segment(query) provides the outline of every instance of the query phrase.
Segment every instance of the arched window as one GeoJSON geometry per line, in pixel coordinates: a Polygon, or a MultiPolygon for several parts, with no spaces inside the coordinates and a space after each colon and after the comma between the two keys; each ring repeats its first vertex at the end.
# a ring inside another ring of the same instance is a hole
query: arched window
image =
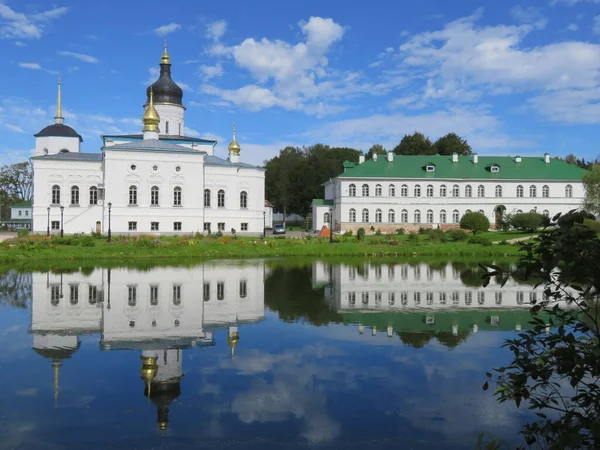
{"type": "Polygon", "coordinates": [[[364,223],[368,223],[369,221],[369,213],[368,209],[363,209],[362,212],[362,222],[364,223]]]}
{"type": "Polygon", "coordinates": [[[242,191],[240,194],[240,208],[246,209],[248,206],[248,195],[246,191],[242,191]]]}
{"type": "Polygon", "coordinates": [[[71,188],[71,205],[78,205],[79,203],[79,188],[78,186],[74,186],[72,187],[71,188]]]}
{"type": "Polygon", "coordinates": [[[204,192],[204,207],[210,207],[211,205],[211,193],[210,189],[205,189],[204,192]]]}
{"type": "Polygon", "coordinates": [[[97,205],[98,201],[98,190],[96,186],[92,186],[89,190],[89,201],[90,205],[97,205]]]}
{"type": "Polygon", "coordinates": [[[426,189],[426,193],[427,197],[433,197],[433,194],[434,190],[432,185],[428,185],[426,189]]]}
{"type": "Polygon", "coordinates": [[[388,194],[390,197],[394,197],[395,195],[395,185],[391,184],[389,186],[389,190],[388,194]]]}
{"type": "Polygon", "coordinates": [[[441,185],[440,188],[440,197],[446,197],[447,195],[447,190],[445,185],[441,185]]]}
{"type": "Polygon", "coordinates": [[[414,197],[420,197],[421,195],[421,190],[420,185],[416,185],[414,188],[414,197]]]}
{"type": "Polygon", "coordinates": [[[485,216],[485,214],[484,210],[479,210],[478,212],[483,215],[485,216]]]}
{"type": "Polygon", "coordinates": [[[52,204],[56,205],[60,204],[60,186],[57,185],[53,185],[52,190],[52,204]]]}
{"type": "Polygon", "coordinates": [[[356,222],[356,210],[352,208],[352,209],[349,210],[349,221],[352,223],[356,222]]]}
{"type": "Polygon", "coordinates": [[[502,197],[502,186],[500,185],[496,185],[495,190],[495,197],[502,197]]]}
{"type": "Polygon", "coordinates": [[[349,187],[349,196],[354,197],[356,196],[356,185],[354,184],[350,184],[349,187]]]}
{"type": "Polygon", "coordinates": [[[129,205],[137,205],[137,187],[135,186],[130,186],[129,189],[129,205]]]}
{"type": "Polygon", "coordinates": [[[392,209],[391,208],[388,212],[388,222],[391,223],[395,223],[395,211],[392,209]]]}
{"type": "Polygon", "coordinates": [[[446,211],[445,210],[441,210],[440,213],[440,222],[441,224],[445,224],[447,219],[446,215],[446,211]]]}
{"type": "Polygon", "coordinates": [[[460,193],[459,187],[458,185],[454,185],[452,189],[452,196],[455,197],[459,197],[460,193]]]}
{"type": "Polygon", "coordinates": [[[165,132],[166,135],[169,135],[169,123],[170,122],[166,121],[165,132]]]}
{"type": "Polygon", "coordinates": [[[542,197],[544,198],[548,198],[549,196],[549,187],[548,185],[544,185],[542,188],[542,197]]]}
{"type": "Polygon", "coordinates": [[[427,223],[433,223],[434,219],[434,214],[432,210],[428,210],[426,214],[427,223]]]}
{"type": "Polygon", "coordinates": [[[529,189],[529,196],[532,197],[536,197],[537,195],[537,189],[535,185],[531,185],[529,189]]]}
{"type": "Polygon", "coordinates": [[[375,213],[375,222],[380,223],[382,222],[382,213],[381,209],[377,209],[375,213]]]}
{"type": "Polygon", "coordinates": [[[151,189],[151,206],[158,206],[159,204],[159,189],[157,186],[153,186],[151,189]]]}
{"type": "Polygon", "coordinates": [[[452,214],[452,222],[455,223],[459,223],[460,219],[460,215],[458,210],[454,210],[452,214]]]}
{"type": "Polygon", "coordinates": [[[221,208],[225,207],[225,191],[223,190],[219,190],[217,200],[218,200],[218,204],[217,206],[221,208]]]}
{"type": "Polygon", "coordinates": [[[550,214],[548,210],[544,210],[543,213],[543,214],[545,217],[549,217],[549,213],[550,214]]]}
{"type": "Polygon", "coordinates": [[[565,188],[565,197],[570,198],[573,196],[573,189],[571,185],[567,185],[565,188]]]}
{"type": "Polygon", "coordinates": [[[479,185],[478,188],[478,197],[485,197],[485,189],[483,185],[479,185]]]}
{"type": "Polygon", "coordinates": [[[414,215],[414,223],[418,224],[421,223],[421,217],[420,210],[415,210],[414,215]]]}
{"type": "Polygon", "coordinates": [[[330,222],[330,216],[329,212],[325,212],[323,216],[323,220],[324,224],[329,224],[330,222]]]}
{"type": "Polygon", "coordinates": [[[516,213],[518,214],[522,214],[524,212],[520,209],[518,209],[516,213]]]}
{"type": "Polygon", "coordinates": [[[367,197],[369,196],[369,186],[367,184],[363,184],[362,187],[362,196],[367,197]]]}
{"type": "Polygon", "coordinates": [[[518,185],[516,189],[516,196],[519,197],[523,197],[524,195],[524,189],[522,185],[518,185]]]}
{"type": "Polygon", "coordinates": [[[181,206],[182,204],[182,188],[178,186],[174,188],[173,195],[173,205],[176,206],[181,206]]]}
{"type": "Polygon", "coordinates": [[[468,184],[465,188],[465,197],[472,197],[472,187],[469,185],[468,184]]]}
{"type": "Polygon", "coordinates": [[[408,186],[404,184],[404,185],[401,186],[401,196],[403,197],[407,197],[408,195],[408,186]]]}
{"type": "Polygon", "coordinates": [[[382,196],[382,186],[379,184],[377,184],[375,188],[375,196],[380,197],[382,196]]]}
{"type": "Polygon", "coordinates": [[[401,223],[408,223],[408,211],[405,209],[404,208],[401,212],[401,223]]]}

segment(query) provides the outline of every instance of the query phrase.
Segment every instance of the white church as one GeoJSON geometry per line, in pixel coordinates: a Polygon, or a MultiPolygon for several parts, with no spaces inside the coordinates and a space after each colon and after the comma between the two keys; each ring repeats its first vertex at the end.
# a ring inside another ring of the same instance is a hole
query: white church
{"type": "Polygon", "coordinates": [[[103,135],[101,152],[86,153],[80,151],[82,137],[72,128],[65,124],[62,115],[61,85],[59,81],[57,111],[54,123],[36,134],[35,154],[31,159],[34,175],[33,214],[33,233],[64,234],[99,232],[172,234],[221,231],[253,234],[262,233],[266,224],[265,203],[265,169],[240,161],[240,146],[237,142],[234,129],[227,159],[216,156],[214,152],[216,141],[184,136],[185,107],[182,102],[183,90],[171,79],[171,62],[166,46],[161,59],[159,79],[147,89],[142,134],[126,135],[103,135]]]}

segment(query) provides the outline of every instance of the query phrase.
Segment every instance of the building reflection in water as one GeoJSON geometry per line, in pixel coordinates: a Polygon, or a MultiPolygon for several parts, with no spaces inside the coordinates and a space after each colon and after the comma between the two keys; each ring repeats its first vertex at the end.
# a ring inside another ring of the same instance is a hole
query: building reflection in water
{"type": "Polygon", "coordinates": [[[89,273],[49,274],[32,274],[32,314],[30,331],[33,335],[33,350],[51,361],[54,379],[54,403],[58,407],[60,368],[80,347],[80,335],[100,334],[100,350],[105,351],[127,350],[140,352],[141,365],[140,372],[144,385],[144,393],[156,406],[160,431],[167,430],[169,405],[181,394],[181,379],[184,375],[182,354],[185,349],[215,345],[214,335],[217,329],[226,329],[232,359],[240,337],[240,326],[264,320],[264,279],[268,271],[263,262],[248,265],[208,264],[194,268],[158,268],[142,272],[125,269],[98,269],[89,273]]]}

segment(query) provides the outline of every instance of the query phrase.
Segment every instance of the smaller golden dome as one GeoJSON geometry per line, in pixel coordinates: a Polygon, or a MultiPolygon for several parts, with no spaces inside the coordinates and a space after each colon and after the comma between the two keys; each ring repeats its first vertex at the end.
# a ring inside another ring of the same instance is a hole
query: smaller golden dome
{"type": "Polygon", "coordinates": [[[143,357],[139,358],[142,360],[142,366],[140,370],[140,374],[146,385],[148,392],[147,391],[148,396],[150,395],[151,385],[152,382],[156,376],[157,372],[158,372],[157,357],[143,357]]]}
{"type": "Polygon", "coordinates": [[[235,124],[233,127],[233,137],[231,142],[228,147],[230,153],[235,155],[239,155],[240,153],[241,148],[236,139],[236,135],[235,124]]]}
{"type": "Polygon", "coordinates": [[[235,348],[239,341],[239,334],[238,332],[234,332],[227,338],[230,347],[231,353],[231,358],[234,359],[235,355],[235,348]]]}
{"type": "Polygon", "coordinates": [[[158,422],[158,427],[160,431],[164,431],[166,430],[168,426],[168,422],[158,422]]]}
{"type": "Polygon", "coordinates": [[[171,64],[170,57],[168,54],[166,39],[165,41],[164,50],[163,54],[161,58],[160,64],[171,64]]]}
{"type": "Polygon", "coordinates": [[[147,107],[143,116],[143,122],[144,126],[143,131],[154,131],[158,132],[159,130],[158,126],[160,122],[160,117],[154,106],[153,95],[152,89],[150,92],[150,98],[149,103],[147,107]]]}

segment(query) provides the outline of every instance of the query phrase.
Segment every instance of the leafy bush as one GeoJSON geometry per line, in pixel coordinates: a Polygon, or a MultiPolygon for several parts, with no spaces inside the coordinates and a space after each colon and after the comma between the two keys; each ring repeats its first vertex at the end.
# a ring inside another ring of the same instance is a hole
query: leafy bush
{"type": "Polygon", "coordinates": [[[544,215],[537,213],[531,212],[529,213],[520,213],[516,214],[511,218],[510,223],[511,226],[516,229],[527,232],[534,232],[543,225],[546,219],[544,215]]]}
{"type": "Polygon", "coordinates": [[[593,230],[597,233],[600,233],[600,222],[592,219],[584,219],[583,224],[585,226],[593,230]]]}
{"type": "Polygon", "coordinates": [[[444,233],[441,229],[430,229],[427,234],[430,240],[434,242],[440,242],[445,239],[444,238],[445,234],[444,233]]]}
{"type": "Polygon", "coordinates": [[[412,243],[416,243],[419,242],[419,238],[417,233],[411,232],[408,236],[408,242],[412,243]]]}
{"type": "Polygon", "coordinates": [[[492,246],[492,242],[490,239],[483,236],[479,236],[475,235],[470,238],[467,242],[470,244],[479,244],[485,246],[492,246]]]}
{"type": "Polygon", "coordinates": [[[420,227],[418,231],[418,234],[423,235],[427,234],[430,229],[428,228],[420,227]]]}
{"type": "Polygon", "coordinates": [[[468,239],[469,236],[468,233],[461,229],[452,229],[454,230],[449,230],[445,233],[447,237],[450,240],[454,242],[464,241],[468,239]]]}
{"type": "Polygon", "coordinates": [[[216,235],[214,236],[218,238],[223,236],[223,234],[220,230],[215,234],[216,235]]]}
{"type": "Polygon", "coordinates": [[[198,232],[196,232],[194,236],[194,239],[201,240],[205,237],[204,236],[202,233],[198,232]]]}
{"type": "Polygon", "coordinates": [[[403,228],[399,228],[396,230],[396,234],[399,235],[404,235],[405,233],[405,229],[403,228]]]}
{"type": "Polygon", "coordinates": [[[344,232],[343,236],[346,237],[351,237],[353,234],[352,230],[348,230],[344,232]]]}
{"type": "Polygon", "coordinates": [[[382,234],[381,230],[382,229],[378,228],[375,233],[376,236],[381,236],[382,234]]]}
{"type": "Polygon", "coordinates": [[[460,221],[460,228],[470,230],[474,234],[485,231],[489,230],[490,224],[489,220],[484,214],[477,212],[468,212],[463,215],[460,221]]]}
{"type": "Polygon", "coordinates": [[[93,232],[92,231],[91,236],[96,239],[100,239],[104,238],[103,234],[99,232],[93,232]]]}
{"type": "Polygon", "coordinates": [[[29,229],[23,228],[24,229],[19,229],[17,232],[17,236],[20,237],[25,237],[29,236],[29,229]]]}
{"type": "Polygon", "coordinates": [[[364,239],[366,232],[365,228],[362,227],[358,229],[357,234],[357,240],[362,241],[360,240],[364,240],[364,239]]]}
{"type": "Polygon", "coordinates": [[[77,240],[79,240],[78,246],[79,245],[83,247],[93,247],[97,244],[92,236],[83,236],[77,240]]]}

